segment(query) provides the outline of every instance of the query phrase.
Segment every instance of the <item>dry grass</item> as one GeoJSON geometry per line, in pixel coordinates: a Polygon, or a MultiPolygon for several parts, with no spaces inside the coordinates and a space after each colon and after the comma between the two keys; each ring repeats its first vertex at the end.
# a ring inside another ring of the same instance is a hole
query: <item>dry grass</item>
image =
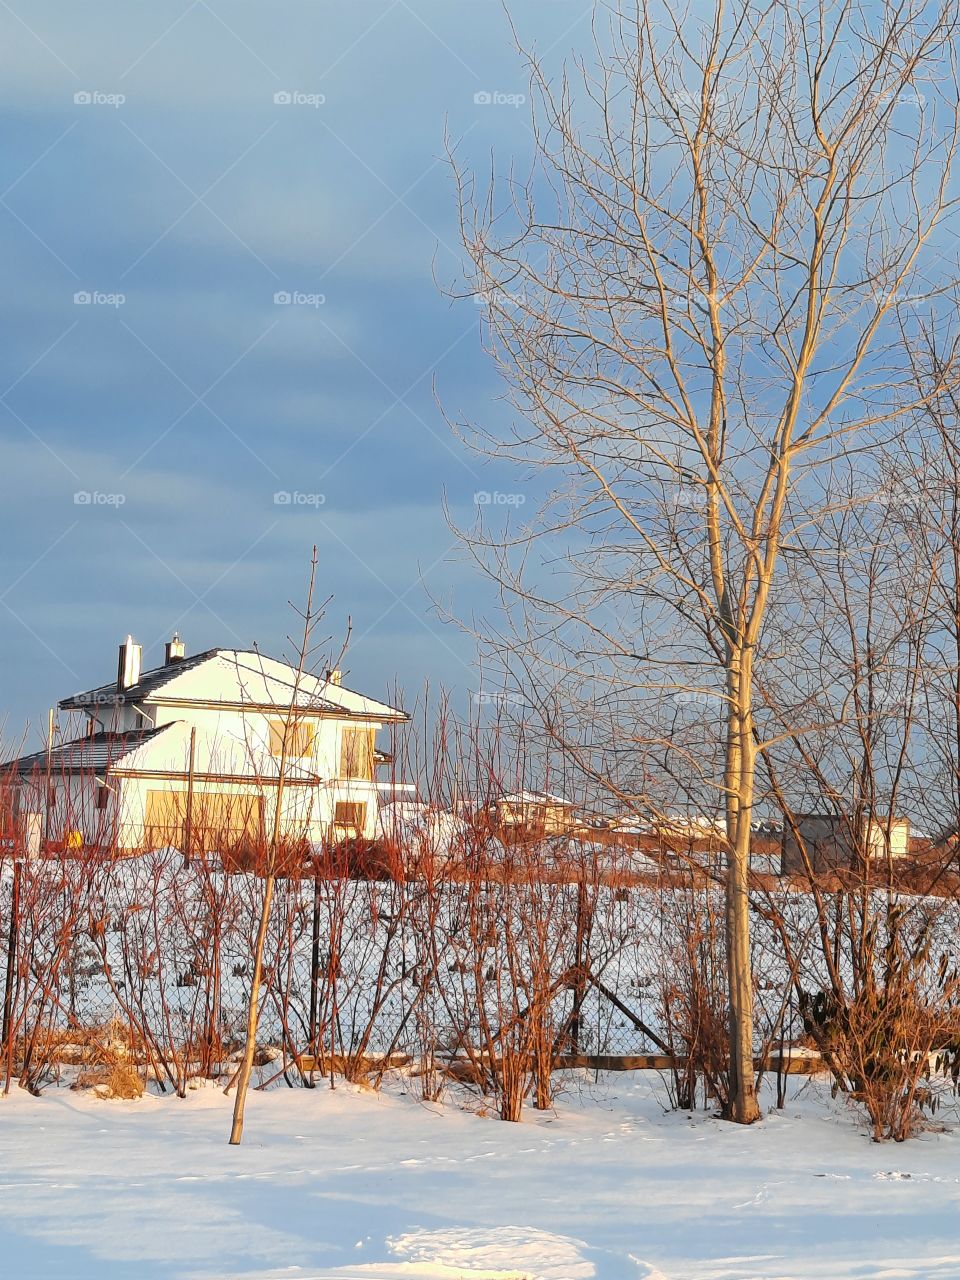
{"type": "Polygon", "coordinates": [[[142,1058],[147,1053],[143,1040],[125,1023],[116,1017],[106,1022],[84,1027],[50,1028],[38,1039],[37,1052],[51,1065],[90,1067],[107,1064],[130,1057],[142,1058]]]}
{"type": "Polygon", "coordinates": [[[76,1089],[91,1089],[101,1097],[115,1099],[135,1099],[142,1096],[145,1088],[144,1075],[136,1063],[143,1045],[131,1044],[131,1029],[115,1018],[103,1024],[84,1030],[79,1036],[75,1030],[72,1034],[72,1044],[82,1050],[77,1063],[81,1068],[72,1087],[76,1089]]]}
{"type": "Polygon", "coordinates": [[[112,1099],[137,1099],[143,1095],[145,1086],[140,1072],[131,1064],[119,1061],[112,1064],[80,1071],[72,1088],[79,1089],[91,1089],[101,1097],[112,1099]]]}

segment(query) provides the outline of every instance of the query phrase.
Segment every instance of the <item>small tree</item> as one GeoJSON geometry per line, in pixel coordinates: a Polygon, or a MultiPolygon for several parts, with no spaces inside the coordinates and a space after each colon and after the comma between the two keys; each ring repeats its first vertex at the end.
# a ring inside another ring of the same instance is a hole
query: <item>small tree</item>
{"type": "Polygon", "coordinates": [[[279,861],[283,840],[283,803],[296,733],[304,715],[300,697],[305,675],[309,674],[314,631],[322,612],[314,609],[314,592],[317,564],[317,550],[314,546],[305,606],[302,611],[291,605],[302,620],[302,630],[297,650],[297,659],[289,704],[283,719],[283,727],[275,786],[272,790],[275,797],[263,862],[257,871],[264,878],[258,925],[253,951],[253,965],[248,1003],[243,1056],[236,1080],[236,1090],[230,1144],[237,1145],[242,1139],[246,1097],[252,1073],[258,1024],[265,951],[279,861]]]}

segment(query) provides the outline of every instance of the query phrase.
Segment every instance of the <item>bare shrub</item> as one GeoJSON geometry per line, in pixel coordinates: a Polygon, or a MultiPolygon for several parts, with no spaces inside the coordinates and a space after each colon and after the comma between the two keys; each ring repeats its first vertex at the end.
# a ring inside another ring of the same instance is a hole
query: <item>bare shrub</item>
{"type": "Polygon", "coordinates": [[[664,958],[658,980],[665,1037],[674,1062],[671,1071],[673,1097],[676,1107],[694,1110],[701,1096],[705,1105],[717,1104],[723,1113],[729,1105],[727,1065],[728,1040],[722,903],[718,891],[701,877],[699,886],[688,872],[684,884],[664,889],[659,894],[663,922],[662,939],[664,958]]]}
{"type": "Polygon", "coordinates": [[[866,929],[862,981],[847,993],[825,990],[801,993],[800,1008],[805,1027],[830,1070],[837,1088],[866,1109],[875,1142],[890,1139],[900,1142],[915,1134],[925,1115],[937,1110],[939,1096],[930,1074],[945,1065],[937,1056],[956,1041],[960,1022],[960,978],[952,950],[938,943],[935,925],[936,908],[928,904],[910,910],[896,903],[866,929]]]}

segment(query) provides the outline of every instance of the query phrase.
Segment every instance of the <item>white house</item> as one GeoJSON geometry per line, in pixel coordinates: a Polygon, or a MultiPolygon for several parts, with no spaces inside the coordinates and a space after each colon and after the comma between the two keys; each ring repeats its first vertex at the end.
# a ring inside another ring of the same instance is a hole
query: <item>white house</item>
{"type": "Polygon", "coordinates": [[[374,747],[378,729],[407,719],[405,712],[342,686],[338,670],[319,678],[255,651],[217,648],[187,658],[178,635],[166,645],[163,665],[141,672],[141,648],[129,635],[120,648],[117,680],[62,700],[58,706],[74,720],[71,733],[42,752],[12,761],[5,769],[19,777],[17,813],[31,840],[135,849],[166,845],[215,848],[219,842],[259,838],[272,832],[278,792],[282,795],[280,829],[284,837],[320,842],[352,835],[374,836],[377,829],[378,790],[375,767],[390,760],[374,747]]]}

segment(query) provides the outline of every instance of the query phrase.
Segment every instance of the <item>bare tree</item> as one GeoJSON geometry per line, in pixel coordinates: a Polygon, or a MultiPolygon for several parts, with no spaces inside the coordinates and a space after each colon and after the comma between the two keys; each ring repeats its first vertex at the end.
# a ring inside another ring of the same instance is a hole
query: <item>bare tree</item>
{"type": "Polygon", "coordinates": [[[237,1077],[230,1145],[238,1145],[242,1139],[246,1097],[252,1073],[260,1006],[260,998],[265,952],[283,832],[284,794],[290,764],[294,755],[295,736],[304,716],[301,695],[304,679],[310,672],[314,631],[320,615],[314,608],[314,593],[317,565],[317,550],[314,546],[305,606],[302,611],[291,605],[302,619],[302,632],[297,648],[297,659],[288,708],[284,716],[272,815],[262,868],[263,886],[258,927],[253,950],[253,965],[248,1003],[243,1057],[237,1077]]]}
{"type": "Polygon", "coordinates": [[[488,346],[510,388],[519,423],[508,433],[470,428],[477,449],[514,457],[553,482],[523,530],[469,532],[468,544],[502,588],[515,626],[494,642],[524,672],[550,732],[568,744],[599,782],[627,794],[636,778],[659,772],[687,802],[712,809],[726,834],[726,943],[730,1023],[728,1116],[746,1124],[759,1117],[754,1078],[748,875],[758,753],[766,747],[754,697],[760,667],[790,658],[767,645],[765,622],[785,549],[801,543],[820,518],[808,478],[833,457],[871,447],[956,382],[956,342],[948,338],[933,382],[918,391],[907,350],[913,298],[949,287],[956,275],[937,230],[953,207],[946,189],[959,134],[952,40],[958,21],[957,0],[795,5],[788,0],[719,0],[708,10],[650,0],[620,0],[597,10],[594,54],[557,79],[530,54],[535,159],[527,179],[493,177],[483,190],[455,159],[464,242],[475,269],[468,285],[486,302],[488,346]],[[614,728],[622,771],[595,767],[597,705],[614,728]],[[702,699],[702,742],[676,729],[678,704],[702,699]],[[932,261],[942,279],[931,287],[921,273],[932,261]],[[559,582],[542,570],[546,561],[560,565],[559,582]]]}

